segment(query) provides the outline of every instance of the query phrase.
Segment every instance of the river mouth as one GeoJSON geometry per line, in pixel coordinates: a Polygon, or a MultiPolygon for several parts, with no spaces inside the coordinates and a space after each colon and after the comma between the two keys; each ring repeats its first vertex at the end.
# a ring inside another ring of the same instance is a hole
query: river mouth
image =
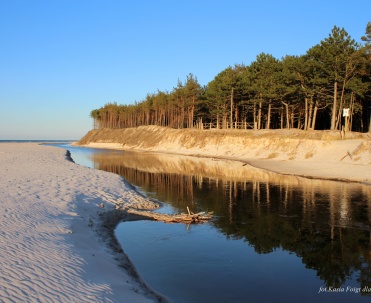
{"type": "MultiPolygon", "coordinates": [[[[91,161],[91,167],[117,173],[143,193],[166,204],[163,212],[186,212],[187,205],[193,212],[204,211],[214,211],[215,217],[211,222],[200,225],[170,224],[148,221],[122,222],[117,227],[115,233],[124,251],[134,264],[143,280],[151,287],[176,302],[219,302],[274,301],[285,302],[292,301],[313,302],[369,302],[371,291],[370,225],[371,217],[371,187],[355,184],[284,176],[248,167],[238,161],[231,161],[116,151],[94,151],[86,157],[91,161]]],[[[77,151],[69,148],[75,161],[77,151]]]]}
{"type": "Polygon", "coordinates": [[[120,223],[116,230],[116,238],[126,247],[125,251],[130,257],[146,283],[175,302],[243,302],[247,300],[254,302],[267,302],[277,301],[275,298],[278,292],[282,300],[288,302],[294,298],[301,298],[302,281],[311,281],[305,284],[306,290],[316,293],[321,282],[315,275],[315,270],[306,270],[299,257],[290,257],[290,253],[281,249],[276,249],[274,254],[257,254],[253,247],[238,239],[227,238],[223,236],[210,224],[194,225],[188,227],[181,224],[171,225],[160,222],[146,221],[120,223]],[[286,273],[281,275],[277,284],[277,272],[286,273]],[[289,284],[292,290],[286,291],[289,284]]]}

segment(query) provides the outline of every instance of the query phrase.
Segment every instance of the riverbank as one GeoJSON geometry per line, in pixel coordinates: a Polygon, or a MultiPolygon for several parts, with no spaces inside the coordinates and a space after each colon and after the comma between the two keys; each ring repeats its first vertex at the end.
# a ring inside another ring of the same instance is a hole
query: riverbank
{"type": "Polygon", "coordinates": [[[0,299],[6,302],[166,302],[163,298],[145,286],[136,276],[135,269],[112,237],[113,229],[120,218],[120,212],[116,210],[116,206],[129,206],[139,208],[153,208],[157,206],[139,195],[117,175],[77,165],[70,161],[69,156],[64,149],[47,146],[41,146],[35,143],[0,143],[0,165],[1,169],[0,180],[0,229],[1,237],[0,260],[0,299]]]}
{"type": "Polygon", "coordinates": [[[255,167],[283,174],[301,176],[305,177],[353,182],[358,182],[371,185],[371,138],[369,134],[353,133],[347,133],[343,139],[339,132],[329,131],[273,130],[218,130],[176,129],[154,126],[144,126],[136,128],[92,130],[76,144],[95,148],[106,148],[145,151],[218,158],[242,161],[255,167]]]}

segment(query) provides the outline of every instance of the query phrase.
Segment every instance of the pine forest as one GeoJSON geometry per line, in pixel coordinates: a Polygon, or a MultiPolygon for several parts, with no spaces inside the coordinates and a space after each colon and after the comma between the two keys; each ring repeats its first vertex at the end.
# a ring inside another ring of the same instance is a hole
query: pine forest
{"type": "Polygon", "coordinates": [[[306,130],[312,129],[323,130],[327,129],[332,130],[343,129],[348,131],[371,132],[371,21],[366,26],[365,36],[361,37],[362,43],[358,43],[342,28],[335,26],[329,36],[300,56],[287,55],[280,60],[267,53],[260,53],[250,65],[238,64],[226,68],[204,87],[199,84],[196,76],[190,73],[184,81],[179,81],[172,91],[158,91],[154,93],[148,93],[145,100],[129,105],[120,105],[116,103],[107,103],[103,107],[90,111],[96,128],[125,128],[146,125],[155,125],[176,128],[199,128],[203,129],[214,128],[262,129],[295,128],[306,130]]]}

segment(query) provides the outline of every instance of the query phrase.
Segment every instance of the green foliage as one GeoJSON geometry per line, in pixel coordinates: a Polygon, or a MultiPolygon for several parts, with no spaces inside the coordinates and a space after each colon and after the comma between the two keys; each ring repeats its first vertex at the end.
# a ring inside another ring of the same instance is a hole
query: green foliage
{"type": "Polygon", "coordinates": [[[109,103],[99,109],[93,110],[89,115],[99,122],[99,127],[119,128],[153,124],[178,128],[199,126],[198,121],[209,122],[218,127],[241,127],[241,125],[257,128],[290,128],[295,127],[305,129],[318,127],[324,129],[331,125],[331,129],[340,128],[342,107],[352,107],[351,115],[356,115],[353,130],[366,131],[370,123],[367,104],[371,94],[371,62],[370,58],[371,40],[371,21],[366,26],[366,35],[361,38],[367,43],[363,46],[355,42],[344,29],[334,26],[329,36],[311,48],[303,56],[285,56],[280,60],[269,54],[261,53],[248,67],[242,64],[228,67],[215,76],[205,87],[201,87],[193,73],[188,74],[184,82],[178,80],[177,86],[170,92],[157,91],[156,93],[148,94],[144,100],[132,105],[120,105],[109,103]],[[317,112],[321,113],[320,124],[316,124],[317,112]]]}
{"type": "Polygon", "coordinates": [[[362,41],[365,41],[367,43],[371,43],[371,22],[368,22],[367,26],[366,27],[366,35],[361,37],[362,41]]]}
{"type": "Polygon", "coordinates": [[[261,99],[265,100],[277,98],[277,86],[280,82],[280,78],[282,70],[282,63],[271,55],[263,53],[258,55],[255,62],[252,63],[250,67],[250,71],[252,79],[251,84],[251,90],[256,99],[261,99]]]}

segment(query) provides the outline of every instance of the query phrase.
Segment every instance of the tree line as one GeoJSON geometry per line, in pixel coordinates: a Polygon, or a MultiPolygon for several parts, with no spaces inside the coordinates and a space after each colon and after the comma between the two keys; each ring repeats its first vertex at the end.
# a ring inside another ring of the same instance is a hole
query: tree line
{"type": "Polygon", "coordinates": [[[199,84],[196,76],[190,73],[183,82],[179,80],[176,87],[171,91],[159,91],[147,94],[145,100],[129,105],[119,105],[115,103],[108,103],[98,109],[92,110],[90,115],[94,119],[96,128],[124,128],[145,125],[156,125],[177,128],[187,128],[198,127],[271,129],[272,128],[325,129],[341,129],[364,132],[371,131],[371,21],[366,26],[365,36],[361,37],[364,43],[359,44],[342,28],[335,26],[327,38],[309,49],[304,55],[296,56],[288,55],[278,60],[270,54],[260,53],[250,65],[238,64],[230,66],[222,71],[204,87],[199,84]]]}

